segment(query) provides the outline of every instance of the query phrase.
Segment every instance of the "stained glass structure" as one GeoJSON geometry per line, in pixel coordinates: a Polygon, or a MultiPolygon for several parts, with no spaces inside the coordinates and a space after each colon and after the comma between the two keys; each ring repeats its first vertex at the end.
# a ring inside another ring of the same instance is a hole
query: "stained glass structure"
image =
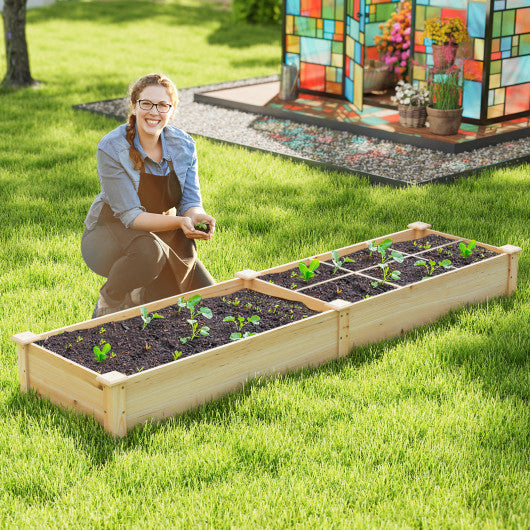
{"type": "MultiPolygon", "coordinates": [[[[414,83],[426,83],[426,67],[432,65],[432,41],[423,37],[424,20],[436,16],[451,18],[459,16],[467,26],[471,39],[469,53],[464,65],[463,94],[464,117],[479,123],[489,123],[510,117],[530,115],[530,0],[414,0],[413,5],[413,49],[415,66],[411,67],[414,83]]],[[[378,58],[374,37],[381,32],[379,25],[387,20],[395,10],[397,0],[284,0],[283,61],[288,64],[295,64],[300,72],[300,88],[302,92],[342,96],[361,110],[363,102],[363,71],[365,60],[378,58]]]]}
{"type": "Polygon", "coordinates": [[[432,41],[423,37],[424,21],[429,18],[441,16],[447,18],[459,17],[467,26],[471,41],[464,65],[463,82],[463,116],[479,123],[489,123],[510,117],[530,115],[530,0],[416,0],[414,7],[414,59],[419,65],[413,67],[412,75],[415,83],[425,84],[426,69],[421,65],[432,65],[432,41]]]}

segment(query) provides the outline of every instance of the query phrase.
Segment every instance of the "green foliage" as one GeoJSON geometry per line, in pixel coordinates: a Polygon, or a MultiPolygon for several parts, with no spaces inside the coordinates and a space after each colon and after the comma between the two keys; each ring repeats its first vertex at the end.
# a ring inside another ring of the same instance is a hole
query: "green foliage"
{"type": "Polygon", "coordinates": [[[107,359],[107,354],[111,349],[111,345],[108,343],[104,343],[101,349],[99,346],[93,346],[93,350],[94,356],[97,362],[101,363],[103,360],[107,359]]]}
{"type": "Polygon", "coordinates": [[[463,242],[459,242],[459,248],[461,252],[461,256],[466,258],[471,256],[473,252],[473,250],[476,246],[476,240],[471,240],[467,245],[463,242]]]}
{"type": "Polygon", "coordinates": [[[316,275],[314,271],[318,268],[320,263],[318,259],[314,258],[311,262],[309,266],[302,262],[299,263],[300,277],[302,280],[307,281],[316,275]]]}
{"type": "Polygon", "coordinates": [[[146,308],[142,306],[140,309],[141,311],[141,315],[140,315],[143,322],[142,330],[144,330],[147,325],[155,318],[159,319],[163,319],[165,317],[157,313],[153,313],[149,316],[148,312],[146,308]]]}
{"type": "Polygon", "coordinates": [[[451,266],[451,262],[448,258],[443,260],[438,262],[438,263],[434,260],[429,260],[428,262],[425,260],[417,260],[414,264],[414,266],[424,266],[427,271],[427,275],[421,279],[426,279],[432,276],[435,271],[440,268],[449,269],[451,266]]]}
{"type": "Polygon", "coordinates": [[[248,324],[259,325],[260,317],[257,315],[253,315],[245,319],[241,314],[236,317],[229,315],[222,320],[225,322],[233,322],[236,327],[236,332],[231,333],[230,338],[232,340],[237,340],[242,338],[246,338],[250,336],[256,335],[256,333],[251,332],[247,332],[241,333],[243,327],[248,324]]]}
{"type": "Polygon", "coordinates": [[[354,264],[355,260],[346,257],[342,259],[341,260],[338,253],[335,249],[331,252],[332,256],[332,262],[334,265],[333,275],[337,272],[338,268],[342,266],[344,263],[348,263],[349,262],[354,264]]]}
{"type": "Polygon", "coordinates": [[[282,0],[232,0],[232,8],[234,20],[238,22],[242,22],[254,24],[281,24],[282,14],[282,0]]]}

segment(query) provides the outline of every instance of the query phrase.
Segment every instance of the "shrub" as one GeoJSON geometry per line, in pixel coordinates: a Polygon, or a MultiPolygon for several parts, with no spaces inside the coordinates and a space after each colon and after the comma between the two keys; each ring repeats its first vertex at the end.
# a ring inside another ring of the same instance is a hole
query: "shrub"
{"type": "Polygon", "coordinates": [[[232,11],[235,21],[240,22],[244,22],[254,24],[280,24],[282,19],[282,0],[233,0],[232,7],[232,11]]]}

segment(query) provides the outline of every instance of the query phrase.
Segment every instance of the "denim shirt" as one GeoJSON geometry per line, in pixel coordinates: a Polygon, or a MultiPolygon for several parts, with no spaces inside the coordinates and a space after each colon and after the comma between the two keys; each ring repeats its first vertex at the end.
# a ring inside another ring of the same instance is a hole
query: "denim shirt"
{"type": "MultiPolygon", "coordinates": [[[[140,171],[134,169],[134,164],[129,155],[130,144],[126,141],[126,124],[115,129],[102,138],[97,147],[97,169],[102,191],[94,199],[85,220],[85,227],[90,230],[95,226],[104,203],[109,204],[115,216],[121,220],[125,227],[129,228],[137,216],[146,209],[141,205],[138,194],[140,171]]],[[[197,155],[194,140],[187,134],[172,126],[166,126],[161,133],[162,148],[163,152],[160,164],[151,160],[142,149],[136,133],[134,144],[144,160],[146,172],[165,176],[169,171],[169,161],[171,161],[182,190],[182,199],[176,212],[179,216],[192,207],[202,207],[198,171],[197,155]]]]}

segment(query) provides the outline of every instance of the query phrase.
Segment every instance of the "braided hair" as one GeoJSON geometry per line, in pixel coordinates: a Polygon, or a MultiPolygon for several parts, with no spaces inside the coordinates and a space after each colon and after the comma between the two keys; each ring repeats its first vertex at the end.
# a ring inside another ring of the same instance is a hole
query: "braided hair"
{"type": "Polygon", "coordinates": [[[136,123],[136,115],[132,112],[141,93],[146,87],[159,85],[165,87],[170,97],[171,103],[175,108],[178,103],[178,95],[176,87],[168,77],[162,74],[152,73],[142,77],[132,84],[129,89],[130,107],[126,129],[126,140],[130,144],[129,155],[134,164],[135,170],[141,170],[143,166],[143,161],[133,142],[135,137],[136,131],[135,127],[136,123]]]}

